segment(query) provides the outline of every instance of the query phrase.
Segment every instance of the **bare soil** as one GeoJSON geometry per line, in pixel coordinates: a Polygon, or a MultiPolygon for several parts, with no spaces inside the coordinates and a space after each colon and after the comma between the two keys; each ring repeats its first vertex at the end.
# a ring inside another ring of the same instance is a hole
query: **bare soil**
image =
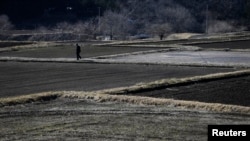
{"type": "Polygon", "coordinates": [[[179,67],[159,65],[147,65],[125,64],[90,64],[82,63],[78,64],[70,63],[36,63],[6,62],[0,62],[0,74],[0,86],[1,88],[0,93],[0,97],[5,97],[49,91],[63,90],[86,91],[99,90],[118,87],[134,85],[134,84],[142,82],[148,82],[168,78],[178,78],[191,76],[202,75],[221,72],[227,72],[235,70],[231,68],[213,68],[191,67],[179,67]]]}
{"type": "Polygon", "coordinates": [[[168,98],[178,100],[196,101],[210,103],[218,103],[236,105],[244,106],[248,106],[249,108],[250,104],[249,102],[250,100],[250,76],[243,76],[245,77],[240,77],[227,79],[217,80],[207,82],[203,82],[185,85],[176,86],[163,88],[161,89],[150,91],[138,93],[131,93],[127,95],[129,95],[144,96],[158,98],[168,98]]]}
{"type": "Polygon", "coordinates": [[[250,40],[245,40],[241,41],[234,41],[224,42],[210,43],[206,43],[190,44],[193,45],[203,48],[215,48],[222,49],[220,48],[231,49],[250,49],[250,40]]]}
{"type": "MultiPolygon", "coordinates": [[[[40,48],[36,48],[25,50],[21,50],[8,52],[4,52],[0,53],[0,56],[4,56],[21,57],[43,58],[76,58],[76,49],[75,45],[65,45],[61,46],[54,47],[40,48]]],[[[140,47],[136,48],[128,47],[110,47],[96,46],[92,46],[81,44],[80,44],[82,52],[81,53],[82,58],[96,57],[98,56],[111,55],[118,54],[135,52],[140,51],[154,50],[156,48],[146,48],[140,47]]]]}

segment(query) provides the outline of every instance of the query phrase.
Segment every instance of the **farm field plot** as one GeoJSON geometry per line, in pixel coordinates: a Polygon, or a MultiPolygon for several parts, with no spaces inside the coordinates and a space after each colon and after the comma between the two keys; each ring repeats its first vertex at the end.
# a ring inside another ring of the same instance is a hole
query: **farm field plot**
{"type": "MultiPolygon", "coordinates": [[[[211,48],[224,49],[224,48],[231,49],[250,49],[249,42],[250,44],[250,40],[248,38],[244,39],[239,38],[237,39],[223,38],[219,39],[213,38],[215,39],[189,39],[173,40],[155,41],[147,41],[135,43],[119,44],[123,46],[124,46],[141,47],[149,45],[149,46],[153,46],[157,48],[157,46],[165,45],[166,47],[169,45],[177,44],[182,45],[186,45],[197,46],[203,48],[207,48],[207,49],[211,48]]],[[[116,46],[115,44],[114,46],[116,46]]]]}
{"type": "Polygon", "coordinates": [[[143,54],[131,55],[106,58],[98,59],[103,62],[124,63],[138,63],[159,64],[166,64],[185,65],[189,65],[210,66],[221,66],[242,67],[240,66],[250,67],[250,57],[249,52],[235,52],[215,51],[170,51],[166,52],[154,53],[143,54]]]}
{"type": "Polygon", "coordinates": [[[135,93],[129,93],[126,95],[141,96],[151,97],[158,98],[166,98],[178,100],[197,101],[209,103],[220,103],[227,104],[244,106],[248,106],[249,108],[250,104],[249,102],[250,100],[250,76],[246,76],[242,77],[232,78],[227,79],[208,81],[210,82],[204,82],[189,84],[182,85],[162,88],[157,90],[157,89],[150,91],[141,92],[135,93]]]}
{"type": "Polygon", "coordinates": [[[66,90],[73,90],[84,91],[97,90],[111,88],[134,85],[134,84],[142,82],[147,82],[165,78],[176,78],[208,74],[212,73],[233,71],[235,69],[225,68],[220,68],[184,67],[179,67],[159,65],[153,65],[155,66],[147,65],[125,64],[88,64],[52,63],[38,63],[4,62],[0,62],[1,69],[0,84],[1,89],[0,91],[1,97],[15,96],[25,94],[36,93],[45,91],[66,90]]]}
{"type": "Polygon", "coordinates": [[[102,103],[81,99],[68,99],[60,98],[55,100],[43,103],[37,102],[29,104],[19,105],[0,108],[0,138],[2,141],[15,140],[90,140],[101,141],[106,140],[113,141],[122,140],[120,141],[133,140],[153,140],[157,141],[172,140],[182,140],[205,141],[207,140],[207,125],[212,124],[249,124],[250,118],[248,115],[241,115],[226,113],[221,113],[193,110],[187,110],[166,106],[152,106],[111,102],[102,103]]]}
{"type": "MultiPolygon", "coordinates": [[[[4,52],[0,53],[0,56],[22,57],[41,58],[75,58],[76,51],[75,46],[76,45],[64,45],[60,46],[54,47],[37,48],[22,50],[8,52],[4,52]]],[[[128,47],[110,47],[90,46],[86,45],[86,46],[80,44],[81,46],[81,51],[82,49],[81,56],[84,58],[94,57],[98,56],[111,55],[117,54],[128,53],[134,52],[141,51],[153,50],[155,48],[146,48],[140,47],[136,48],[128,47]]]]}
{"type": "Polygon", "coordinates": [[[250,40],[243,40],[241,41],[231,41],[225,42],[209,43],[205,43],[189,44],[192,45],[197,46],[203,48],[215,48],[219,49],[223,48],[234,49],[250,49],[250,40]]]}

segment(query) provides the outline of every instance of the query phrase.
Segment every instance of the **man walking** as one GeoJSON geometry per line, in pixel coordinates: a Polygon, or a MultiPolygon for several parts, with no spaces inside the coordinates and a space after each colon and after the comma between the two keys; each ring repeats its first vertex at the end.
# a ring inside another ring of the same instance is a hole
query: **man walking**
{"type": "Polygon", "coordinates": [[[80,52],[81,52],[81,48],[77,43],[76,45],[76,52],[77,60],[81,59],[80,52]]]}

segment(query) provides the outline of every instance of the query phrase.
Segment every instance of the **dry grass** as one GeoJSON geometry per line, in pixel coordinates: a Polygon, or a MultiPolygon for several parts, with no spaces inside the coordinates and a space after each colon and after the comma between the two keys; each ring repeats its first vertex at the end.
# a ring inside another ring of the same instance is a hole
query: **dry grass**
{"type": "Polygon", "coordinates": [[[120,102],[133,104],[152,105],[167,105],[167,106],[180,108],[189,109],[203,110],[217,112],[237,113],[244,114],[250,114],[250,107],[239,106],[233,105],[228,105],[216,103],[207,103],[192,101],[187,101],[168,99],[151,98],[147,97],[132,96],[118,95],[111,95],[98,93],[92,92],[94,93],[88,92],[63,92],[63,97],[70,98],[75,98],[88,99],[93,100],[99,102],[120,102]]]}
{"type": "Polygon", "coordinates": [[[53,46],[57,46],[58,45],[57,43],[49,42],[32,42],[32,43],[24,45],[20,44],[19,46],[18,44],[14,46],[2,48],[0,48],[0,52],[15,51],[29,49],[37,48],[41,48],[53,46]]]}
{"type": "Polygon", "coordinates": [[[137,92],[165,87],[177,85],[187,84],[197,82],[208,81],[242,76],[246,75],[250,75],[250,69],[232,72],[224,73],[219,73],[201,76],[190,77],[177,79],[165,79],[148,83],[141,83],[133,86],[102,90],[98,91],[87,92],[65,91],[51,92],[29,95],[10,98],[6,98],[0,99],[0,106],[6,106],[20,104],[28,103],[38,101],[44,101],[51,100],[55,99],[59,97],[68,98],[78,98],[92,100],[100,102],[124,102],[133,104],[156,105],[167,105],[172,107],[176,107],[188,109],[194,109],[211,111],[218,112],[230,112],[235,113],[250,114],[250,107],[239,106],[233,105],[228,105],[216,103],[207,103],[192,101],[187,101],[168,99],[154,98],[134,96],[126,96],[127,93],[137,92]]]}
{"type": "Polygon", "coordinates": [[[16,46],[29,45],[34,43],[35,42],[25,41],[1,41],[0,39],[0,47],[11,47],[16,46]]]}
{"type": "MultiPolygon", "coordinates": [[[[0,57],[0,61],[6,61],[4,62],[8,61],[21,62],[50,62],[65,63],[80,63],[80,62],[72,58],[39,58],[23,57],[0,57]]],[[[80,61],[83,62],[88,62],[86,61],[80,61]]]]}
{"type": "Polygon", "coordinates": [[[30,103],[40,101],[48,101],[53,100],[61,96],[61,93],[59,92],[46,92],[44,93],[34,94],[21,96],[5,98],[0,99],[0,107],[6,106],[10,106],[20,104],[30,103]]]}

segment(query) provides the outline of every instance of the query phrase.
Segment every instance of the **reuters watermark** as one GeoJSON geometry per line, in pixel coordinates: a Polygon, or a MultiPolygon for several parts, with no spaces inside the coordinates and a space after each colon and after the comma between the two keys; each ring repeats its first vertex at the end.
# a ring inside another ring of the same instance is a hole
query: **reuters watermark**
{"type": "Polygon", "coordinates": [[[224,139],[233,139],[239,141],[250,141],[250,125],[208,125],[208,141],[215,141],[220,140],[220,141],[224,139]]]}

